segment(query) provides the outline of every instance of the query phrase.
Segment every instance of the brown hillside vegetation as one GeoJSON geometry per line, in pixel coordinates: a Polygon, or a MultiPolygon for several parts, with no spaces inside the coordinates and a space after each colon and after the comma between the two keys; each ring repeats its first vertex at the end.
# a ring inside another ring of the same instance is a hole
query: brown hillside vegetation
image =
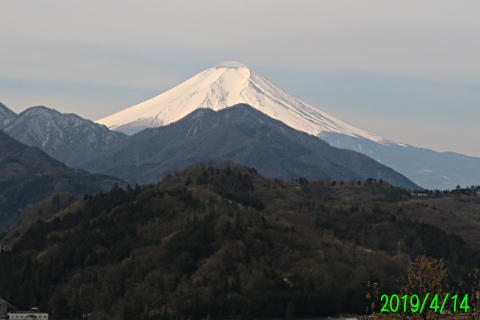
{"type": "Polygon", "coordinates": [[[422,222],[436,226],[449,233],[459,234],[468,244],[474,247],[480,248],[480,237],[477,236],[480,229],[480,196],[472,196],[460,194],[450,194],[437,198],[417,199],[399,203],[399,207],[404,211],[406,216],[412,219],[417,219],[422,222]]]}
{"type": "MultiPolygon", "coordinates": [[[[219,165],[212,163],[199,163],[179,172],[171,172],[158,184],[124,190],[115,185],[110,192],[89,195],[47,222],[39,221],[16,239],[4,239],[3,243],[17,242],[11,251],[0,254],[0,297],[10,296],[11,304],[26,308],[34,305],[50,311],[54,319],[75,319],[87,312],[100,319],[154,319],[213,318],[283,318],[295,311],[295,317],[321,317],[346,312],[364,313],[366,304],[367,281],[381,283],[383,292],[395,294],[397,278],[407,271],[412,259],[425,253],[434,258],[444,257],[447,265],[452,266],[452,279],[462,280],[466,273],[480,264],[480,254],[476,245],[463,239],[468,233],[444,231],[456,227],[446,219],[443,224],[422,223],[437,211],[450,211],[454,203],[465,203],[476,208],[476,195],[455,194],[413,195],[407,190],[372,179],[365,181],[309,181],[302,178],[284,181],[262,177],[253,169],[226,162],[219,165]],[[437,207],[433,213],[424,208],[437,207]]],[[[462,214],[460,206],[455,213],[459,219],[454,223],[467,223],[468,215],[462,214]]]]}

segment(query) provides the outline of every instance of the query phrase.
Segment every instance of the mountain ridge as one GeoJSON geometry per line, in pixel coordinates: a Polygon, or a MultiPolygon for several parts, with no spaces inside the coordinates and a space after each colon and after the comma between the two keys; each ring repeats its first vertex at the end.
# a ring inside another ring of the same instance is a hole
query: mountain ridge
{"type": "Polygon", "coordinates": [[[0,129],[0,232],[17,223],[23,211],[30,205],[48,198],[60,192],[75,195],[109,190],[114,183],[124,184],[121,180],[108,176],[96,174],[91,174],[83,170],[73,169],[68,167],[36,147],[27,145],[10,136],[0,129]]]}
{"type": "Polygon", "coordinates": [[[119,130],[131,134],[148,127],[164,126],[183,117],[198,108],[207,108],[217,110],[229,107],[238,103],[246,103],[273,118],[281,121],[292,128],[312,134],[336,147],[360,152],[407,176],[417,184],[429,189],[454,189],[458,185],[468,186],[478,184],[480,180],[480,158],[461,155],[444,154],[431,150],[419,148],[396,141],[385,139],[352,126],[292,96],[278,88],[245,65],[237,62],[226,62],[207,69],[194,76],[175,87],[153,98],[97,121],[106,125],[113,130],[119,130]],[[458,163],[452,160],[457,159],[458,163]]]}
{"type": "Polygon", "coordinates": [[[348,135],[364,137],[382,143],[387,143],[384,139],[349,125],[342,121],[294,97],[277,87],[245,65],[237,62],[226,62],[207,69],[194,76],[177,86],[153,98],[104,118],[96,121],[105,125],[111,129],[131,133],[135,133],[147,127],[154,127],[166,125],[182,118],[196,109],[207,108],[215,111],[241,103],[248,104],[273,118],[281,121],[293,128],[313,135],[317,135],[325,131],[341,132],[348,135]]]}
{"type": "Polygon", "coordinates": [[[209,109],[197,109],[185,117],[166,126],[146,129],[134,135],[91,160],[80,165],[90,171],[116,175],[121,178],[131,182],[150,183],[161,178],[164,173],[176,167],[182,167],[197,162],[212,159],[219,161],[228,160],[244,165],[255,167],[262,174],[272,177],[284,179],[303,177],[308,179],[329,178],[342,180],[376,178],[380,178],[396,185],[401,185],[410,189],[421,188],[393,170],[360,153],[331,147],[328,143],[304,132],[296,130],[246,104],[241,104],[217,111],[209,109]]]}
{"type": "Polygon", "coordinates": [[[4,104],[0,103],[0,121],[10,118],[16,115],[16,113],[12,110],[7,107],[4,104]]]}
{"type": "Polygon", "coordinates": [[[321,138],[333,146],[344,149],[353,150],[365,154],[379,162],[384,164],[403,174],[411,179],[416,183],[427,189],[450,190],[456,189],[457,185],[464,186],[478,185],[480,181],[480,158],[465,155],[452,152],[438,152],[433,150],[406,145],[389,144],[385,145],[363,139],[332,133],[326,133],[321,138]]]}
{"type": "Polygon", "coordinates": [[[57,159],[71,166],[75,166],[86,157],[89,157],[103,150],[109,145],[115,144],[128,137],[121,132],[111,131],[106,127],[89,120],[84,119],[73,113],[66,114],[43,106],[35,106],[27,109],[17,115],[3,120],[0,124],[0,128],[15,138],[29,145],[35,146],[41,149],[57,159]]]}

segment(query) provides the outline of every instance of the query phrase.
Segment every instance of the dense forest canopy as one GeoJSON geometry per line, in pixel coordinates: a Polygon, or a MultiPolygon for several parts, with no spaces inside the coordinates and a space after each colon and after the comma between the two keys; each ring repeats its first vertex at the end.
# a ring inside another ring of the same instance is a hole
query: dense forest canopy
{"type": "Polygon", "coordinates": [[[50,219],[39,219],[26,232],[13,229],[3,237],[2,244],[12,246],[11,250],[0,254],[0,297],[9,299],[12,304],[25,309],[36,306],[49,311],[54,319],[76,319],[83,314],[94,314],[97,319],[161,319],[242,317],[249,318],[317,317],[346,313],[364,314],[367,303],[367,283],[381,283],[383,292],[394,293],[397,288],[396,279],[407,271],[412,260],[424,254],[434,258],[443,258],[450,271],[452,281],[467,281],[467,274],[480,265],[480,244],[474,235],[480,230],[477,217],[480,212],[480,200],[473,188],[455,190],[451,192],[412,192],[380,180],[354,181],[309,180],[302,178],[281,181],[260,176],[255,169],[229,163],[215,164],[211,162],[198,164],[166,175],[160,184],[122,188],[115,184],[109,193],[88,194],[75,203],[67,205],[50,219]]]}

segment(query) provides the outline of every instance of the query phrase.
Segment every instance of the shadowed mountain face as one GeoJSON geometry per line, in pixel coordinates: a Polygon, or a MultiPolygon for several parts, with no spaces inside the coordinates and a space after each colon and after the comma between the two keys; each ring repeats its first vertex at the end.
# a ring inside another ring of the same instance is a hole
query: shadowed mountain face
{"type": "Polygon", "coordinates": [[[123,183],[119,180],[114,178],[101,175],[90,174],[82,170],[76,170],[67,167],[62,163],[52,158],[37,148],[21,143],[0,130],[0,232],[17,223],[23,210],[28,206],[50,197],[56,193],[60,192],[83,195],[87,193],[97,192],[101,190],[109,190],[115,182],[123,183]]]}
{"type": "Polygon", "coordinates": [[[0,123],[0,127],[13,137],[29,145],[36,146],[55,158],[65,163],[70,166],[76,166],[76,164],[90,158],[110,145],[114,145],[127,138],[125,134],[109,130],[104,126],[82,118],[74,114],[63,114],[57,111],[43,107],[32,107],[19,114],[4,120],[0,123]]]}
{"type": "Polygon", "coordinates": [[[14,117],[16,114],[16,113],[5,106],[4,104],[0,103],[0,121],[1,121],[8,118],[14,117]]]}
{"type": "Polygon", "coordinates": [[[131,182],[148,183],[160,180],[166,171],[185,166],[199,161],[214,160],[230,160],[243,165],[254,167],[262,174],[278,178],[287,178],[304,177],[308,179],[328,178],[346,180],[355,179],[364,180],[370,177],[383,180],[412,189],[419,187],[403,176],[360,153],[334,148],[327,143],[311,135],[293,129],[279,121],[273,119],[247,105],[239,105],[216,112],[209,109],[199,109],[182,119],[168,126],[148,129],[140,132],[115,146],[109,148],[92,160],[82,163],[81,167],[91,171],[114,175],[131,182]]]}

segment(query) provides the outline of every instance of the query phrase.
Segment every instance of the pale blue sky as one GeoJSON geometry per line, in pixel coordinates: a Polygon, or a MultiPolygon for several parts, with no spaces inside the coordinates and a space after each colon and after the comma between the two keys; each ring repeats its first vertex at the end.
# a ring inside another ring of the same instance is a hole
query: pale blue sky
{"type": "Polygon", "coordinates": [[[439,151],[452,151],[480,157],[480,1],[396,1],[283,1],[279,0],[259,1],[114,1],[16,0],[0,2],[0,101],[18,113],[31,106],[41,105],[95,120],[136,104],[161,93],[220,61],[235,60],[246,64],[277,86],[312,105],[355,126],[385,138],[439,151]]]}

